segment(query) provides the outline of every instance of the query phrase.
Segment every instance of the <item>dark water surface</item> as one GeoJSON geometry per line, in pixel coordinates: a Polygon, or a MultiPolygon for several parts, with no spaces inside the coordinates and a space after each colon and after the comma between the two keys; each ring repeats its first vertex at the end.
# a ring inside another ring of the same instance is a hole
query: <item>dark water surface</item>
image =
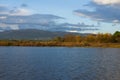
{"type": "Polygon", "coordinates": [[[114,48],[66,48],[62,47],[58,48],[54,47],[50,48],[52,47],[0,47],[0,80],[120,80],[120,49],[114,48]]]}

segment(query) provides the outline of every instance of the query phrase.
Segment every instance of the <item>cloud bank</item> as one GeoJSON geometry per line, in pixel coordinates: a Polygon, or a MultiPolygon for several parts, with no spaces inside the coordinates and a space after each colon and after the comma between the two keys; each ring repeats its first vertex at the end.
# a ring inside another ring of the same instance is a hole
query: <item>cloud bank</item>
{"type": "Polygon", "coordinates": [[[96,30],[95,26],[96,27],[97,26],[92,25],[88,25],[83,23],[74,24],[62,22],[63,23],[59,23],[59,20],[64,19],[66,18],[64,18],[56,15],[50,14],[31,14],[30,10],[26,8],[29,6],[25,4],[23,4],[19,7],[15,7],[11,9],[7,7],[9,6],[0,5],[0,31],[9,30],[27,29],[39,29],[43,30],[56,31],[74,31],[78,32],[88,30],[96,30]]]}
{"type": "Polygon", "coordinates": [[[81,16],[92,19],[93,20],[104,22],[111,23],[120,23],[120,0],[93,0],[88,4],[86,6],[91,8],[91,10],[83,9],[85,10],[82,9],[80,9],[73,11],[77,14],[75,15],[81,16]]]}

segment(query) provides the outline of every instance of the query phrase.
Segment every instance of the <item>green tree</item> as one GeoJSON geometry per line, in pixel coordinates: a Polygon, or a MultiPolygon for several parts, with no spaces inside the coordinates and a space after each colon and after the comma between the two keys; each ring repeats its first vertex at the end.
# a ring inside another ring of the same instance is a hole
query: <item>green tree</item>
{"type": "Polygon", "coordinates": [[[113,38],[114,42],[120,42],[120,32],[118,31],[117,31],[113,34],[113,38]]]}
{"type": "Polygon", "coordinates": [[[63,40],[64,39],[60,37],[55,37],[53,40],[58,42],[62,42],[63,40]]]}

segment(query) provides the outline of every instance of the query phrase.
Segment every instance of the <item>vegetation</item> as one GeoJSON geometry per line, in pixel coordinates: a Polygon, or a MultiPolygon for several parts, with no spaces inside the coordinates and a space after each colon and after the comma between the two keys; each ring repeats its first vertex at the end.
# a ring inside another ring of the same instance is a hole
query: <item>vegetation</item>
{"type": "Polygon", "coordinates": [[[0,46],[63,46],[74,47],[72,46],[81,47],[119,47],[120,49],[120,32],[118,31],[116,31],[113,35],[108,33],[104,34],[103,33],[99,33],[95,35],[96,34],[93,34],[85,36],[73,35],[68,35],[70,34],[63,36],[65,37],[55,37],[54,39],[46,41],[40,40],[42,41],[38,40],[0,40],[0,46]]]}

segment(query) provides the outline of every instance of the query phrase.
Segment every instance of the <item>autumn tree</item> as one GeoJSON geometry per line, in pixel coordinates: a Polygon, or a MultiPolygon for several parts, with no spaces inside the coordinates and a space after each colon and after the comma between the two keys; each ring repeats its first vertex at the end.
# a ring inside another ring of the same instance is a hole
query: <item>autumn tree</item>
{"type": "Polygon", "coordinates": [[[64,39],[64,42],[75,42],[76,40],[75,36],[70,34],[66,34],[68,35],[65,35],[63,39],[64,39]]]}

